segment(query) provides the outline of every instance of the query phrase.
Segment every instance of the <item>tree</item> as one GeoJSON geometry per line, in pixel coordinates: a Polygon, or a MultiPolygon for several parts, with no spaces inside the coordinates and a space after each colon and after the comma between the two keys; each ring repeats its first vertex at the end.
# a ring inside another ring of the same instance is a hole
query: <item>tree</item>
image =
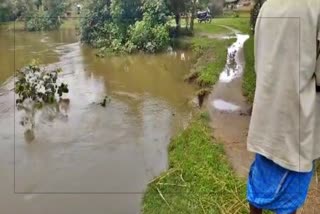
{"type": "Polygon", "coordinates": [[[49,30],[57,29],[61,24],[61,20],[60,18],[64,13],[67,6],[67,2],[66,4],[64,0],[31,0],[33,1],[32,5],[33,5],[32,9],[29,9],[27,15],[23,15],[26,23],[26,29],[30,31],[34,31],[49,30]],[[42,6],[41,8],[39,7],[42,6]]]}
{"type": "Polygon", "coordinates": [[[162,0],[144,0],[142,9],[143,11],[143,18],[141,21],[137,21],[129,30],[129,38],[128,42],[133,44],[137,49],[153,53],[162,50],[168,46],[169,42],[169,33],[167,24],[168,18],[168,11],[166,3],[162,0]]]}
{"type": "Polygon", "coordinates": [[[186,12],[187,10],[187,0],[169,0],[168,4],[169,8],[169,9],[174,15],[177,29],[179,30],[181,26],[181,14],[186,12]]]}
{"type": "Polygon", "coordinates": [[[12,19],[12,14],[11,9],[12,11],[12,5],[11,1],[7,0],[5,0],[1,3],[0,4],[0,22],[8,21],[12,19]]]}
{"type": "Polygon", "coordinates": [[[88,2],[85,6],[83,11],[83,15],[81,18],[80,23],[81,37],[81,41],[89,44],[93,46],[98,46],[98,42],[102,40],[107,40],[112,38],[114,34],[116,29],[112,29],[110,26],[112,19],[111,11],[110,10],[111,0],[98,0],[94,2],[88,2]]]}
{"type": "Polygon", "coordinates": [[[136,50],[140,50],[150,52],[155,52],[164,48],[169,42],[169,30],[166,24],[168,20],[168,11],[166,1],[164,0],[97,0],[99,1],[89,3],[86,7],[81,23],[81,39],[82,41],[100,49],[99,56],[103,56],[105,51],[118,52],[133,52],[136,50]]]}
{"type": "Polygon", "coordinates": [[[197,8],[198,4],[198,0],[191,0],[190,9],[191,7],[190,11],[191,9],[191,15],[190,26],[190,30],[193,31],[194,29],[194,20],[196,16],[197,8]]]}

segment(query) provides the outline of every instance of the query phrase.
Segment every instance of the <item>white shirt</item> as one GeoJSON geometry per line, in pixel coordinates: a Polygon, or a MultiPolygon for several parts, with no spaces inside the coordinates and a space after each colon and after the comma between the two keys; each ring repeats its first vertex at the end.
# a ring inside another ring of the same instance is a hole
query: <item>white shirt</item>
{"type": "Polygon", "coordinates": [[[256,24],[255,35],[255,68],[257,76],[256,91],[247,144],[248,150],[265,156],[281,166],[290,170],[301,172],[307,172],[312,170],[312,161],[320,157],[320,94],[316,94],[316,83],[320,86],[320,61],[316,59],[316,46],[319,39],[320,7],[320,0],[268,0],[262,7],[256,24]]]}

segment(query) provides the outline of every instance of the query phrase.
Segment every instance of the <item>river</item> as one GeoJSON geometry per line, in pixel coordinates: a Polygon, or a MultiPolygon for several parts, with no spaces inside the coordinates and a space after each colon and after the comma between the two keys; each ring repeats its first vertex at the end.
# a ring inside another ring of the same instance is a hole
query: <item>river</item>
{"type": "Polygon", "coordinates": [[[102,59],[95,56],[95,50],[80,44],[75,30],[71,29],[49,32],[37,32],[7,31],[5,27],[0,27],[0,84],[0,199],[1,213],[8,214],[120,214],[131,214],[140,213],[143,194],[149,181],[166,169],[168,164],[167,147],[172,137],[187,124],[192,115],[193,107],[189,104],[195,93],[195,88],[182,80],[189,71],[191,64],[188,60],[191,56],[189,52],[177,52],[152,55],[139,54],[130,56],[106,57],[102,59]],[[70,103],[60,106],[64,113],[59,112],[49,106],[35,114],[35,128],[30,131],[20,124],[25,112],[16,110],[15,95],[12,90],[14,83],[13,72],[27,64],[34,58],[39,59],[40,63],[52,67],[62,67],[61,79],[69,85],[70,93],[64,96],[70,99],[70,103]],[[104,108],[96,103],[101,102],[105,95],[111,96],[111,102],[104,108]]]}

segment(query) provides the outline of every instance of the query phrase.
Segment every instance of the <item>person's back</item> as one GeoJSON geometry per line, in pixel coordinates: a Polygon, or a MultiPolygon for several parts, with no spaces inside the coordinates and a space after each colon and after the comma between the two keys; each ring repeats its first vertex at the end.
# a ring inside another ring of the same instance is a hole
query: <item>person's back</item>
{"type": "Polygon", "coordinates": [[[312,167],[311,160],[320,157],[320,141],[316,141],[316,134],[319,129],[320,132],[320,125],[316,126],[316,118],[320,121],[320,114],[315,110],[320,110],[320,103],[316,103],[315,79],[314,76],[316,69],[316,54],[317,38],[319,35],[319,24],[320,4],[320,0],[268,0],[261,9],[260,14],[257,20],[255,34],[255,52],[257,80],[253,111],[248,137],[248,149],[253,152],[257,152],[264,155],[282,166],[295,171],[310,171],[312,167]]]}
{"type": "Polygon", "coordinates": [[[320,12],[320,0],[267,0],[262,7],[255,28],[255,68],[257,76],[255,96],[247,143],[249,151],[256,153],[256,158],[251,166],[248,181],[247,197],[250,204],[251,213],[262,213],[262,209],[272,210],[277,213],[294,213],[305,201],[312,175],[313,161],[320,157],[320,98],[316,91],[316,83],[320,86],[320,71],[317,59],[317,43],[320,38],[319,34],[320,12]]]}

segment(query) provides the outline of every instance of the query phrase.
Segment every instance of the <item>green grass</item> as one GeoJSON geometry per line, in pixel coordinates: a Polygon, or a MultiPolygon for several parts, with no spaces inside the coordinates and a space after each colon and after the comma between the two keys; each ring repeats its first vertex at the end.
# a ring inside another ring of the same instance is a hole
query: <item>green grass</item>
{"type": "Polygon", "coordinates": [[[213,24],[219,25],[223,25],[228,26],[232,28],[236,29],[243,33],[250,33],[250,31],[249,18],[244,17],[242,17],[237,18],[217,18],[212,21],[213,24]]]}
{"type": "Polygon", "coordinates": [[[211,23],[195,23],[195,32],[206,33],[221,34],[225,34],[230,33],[230,30],[215,24],[211,23]]]}
{"type": "MultiPolygon", "coordinates": [[[[193,51],[195,55],[198,60],[190,74],[186,78],[195,79],[198,84],[206,87],[214,85],[218,79],[221,72],[225,66],[227,53],[227,48],[236,40],[234,39],[225,40],[219,39],[210,39],[200,35],[203,33],[210,35],[215,35],[228,34],[232,31],[222,26],[227,26],[235,29],[241,32],[246,33],[250,33],[249,18],[215,18],[212,23],[196,23],[195,28],[196,36],[192,39],[192,43],[193,51]]],[[[252,51],[247,48],[247,52],[251,53],[252,51]]],[[[248,66],[251,66],[253,63],[248,62],[248,66]]],[[[250,60],[249,54],[246,60],[250,60]]],[[[253,85],[252,81],[247,84],[252,85],[253,85]]],[[[252,77],[252,74],[251,73],[247,77],[252,77]]],[[[244,86],[248,89],[248,85],[244,86]]],[[[252,91],[250,95],[251,97],[252,91]]]]}
{"type": "Polygon", "coordinates": [[[211,39],[198,37],[193,39],[193,50],[196,54],[196,55],[200,56],[196,65],[197,79],[197,83],[202,86],[212,86],[218,81],[220,73],[222,72],[226,63],[227,49],[231,44],[235,42],[235,39],[229,39],[225,40],[217,39],[211,39]]]}
{"type": "Polygon", "coordinates": [[[232,214],[241,213],[248,213],[245,195],[245,181],[236,178],[229,165],[223,150],[223,146],[210,136],[211,130],[208,125],[208,114],[202,114],[199,118],[195,119],[189,126],[189,127],[174,139],[169,146],[170,166],[168,171],[157,178],[150,184],[144,197],[143,210],[144,214],[171,214],[181,213],[185,214],[190,213],[228,213],[232,214]]]}
{"type": "Polygon", "coordinates": [[[204,87],[208,87],[214,85],[218,81],[220,73],[222,72],[226,63],[227,49],[231,44],[235,42],[235,39],[210,39],[206,37],[197,37],[192,38],[192,49],[194,54],[197,59],[197,61],[194,66],[194,68],[186,78],[186,79],[191,80],[195,80],[197,84],[204,87]]]}
{"type": "MultiPolygon", "coordinates": [[[[195,32],[203,32],[217,34],[227,33],[231,31],[227,29],[220,26],[218,25],[225,25],[231,27],[240,31],[244,33],[250,33],[250,29],[249,20],[250,20],[249,15],[246,14],[248,13],[238,13],[241,14],[238,18],[228,17],[219,17],[212,19],[212,23],[198,23],[196,18],[194,28],[195,28],[195,32]]],[[[186,24],[185,19],[181,19],[181,28],[185,27],[186,24]]],[[[171,26],[175,26],[175,20],[171,18],[170,22],[169,22],[171,26]]]]}
{"type": "Polygon", "coordinates": [[[220,74],[224,68],[226,61],[227,54],[227,50],[230,45],[235,42],[235,39],[229,39],[209,38],[198,33],[205,33],[209,35],[215,35],[228,34],[231,32],[230,30],[212,23],[203,23],[201,24],[196,24],[195,29],[196,33],[194,38],[191,39],[192,49],[196,59],[197,59],[193,69],[190,74],[185,78],[191,80],[195,80],[197,84],[203,87],[209,87],[215,84],[219,78],[220,74]]]}
{"type": "Polygon", "coordinates": [[[250,16],[250,11],[246,10],[239,10],[237,11],[225,11],[224,14],[216,16],[216,18],[239,18],[237,17],[244,18],[242,17],[249,18],[250,16]]]}
{"type": "Polygon", "coordinates": [[[245,68],[244,73],[243,82],[242,86],[244,95],[245,95],[250,103],[253,103],[255,90],[256,84],[256,77],[254,65],[254,39],[252,35],[247,41],[244,46],[245,64],[245,68]]]}

